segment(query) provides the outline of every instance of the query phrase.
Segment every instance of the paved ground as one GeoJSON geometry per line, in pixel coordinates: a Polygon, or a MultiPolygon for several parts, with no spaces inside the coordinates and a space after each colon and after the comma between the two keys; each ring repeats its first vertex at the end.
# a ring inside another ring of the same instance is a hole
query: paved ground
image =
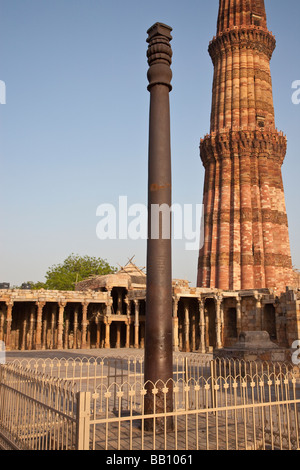
{"type": "MultiPolygon", "coordinates": [[[[11,361],[17,359],[42,358],[68,358],[101,357],[135,357],[144,355],[144,349],[124,348],[118,349],[92,349],[56,350],[34,351],[6,351],[6,360],[11,361]]],[[[173,356],[199,358],[207,360],[212,359],[212,354],[176,352],[173,356]]]]}

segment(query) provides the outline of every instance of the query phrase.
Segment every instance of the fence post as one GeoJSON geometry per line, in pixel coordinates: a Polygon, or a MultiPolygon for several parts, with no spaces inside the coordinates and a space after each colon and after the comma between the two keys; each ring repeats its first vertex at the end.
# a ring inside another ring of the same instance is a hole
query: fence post
{"type": "Polygon", "coordinates": [[[211,392],[212,408],[215,408],[216,401],[215,396],[216,390],[215,392],[216,376],[216,362],[215,360],[211,360],[210,363],[211,385],[211,392]]]}
{"type": "Polygon", "coordinates": [[[90,406],[91,396],[90,392],[78,392],[76,397],[77,399],[76,429],[76,450],[89,450],[90,423],[90,406]]]}
{"type": "Polygon", "coordinates": [[[188,362],[188,358],[186,356],[185,358],[185,377],[186,385],[188,384],[189,378],[188,362]]]}

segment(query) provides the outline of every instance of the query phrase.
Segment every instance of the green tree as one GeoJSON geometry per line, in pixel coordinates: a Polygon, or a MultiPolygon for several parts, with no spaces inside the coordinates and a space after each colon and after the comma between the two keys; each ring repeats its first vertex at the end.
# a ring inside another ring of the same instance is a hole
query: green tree
{"type": "Polygon", "coordinates": [[[72,254],[66,258],[63,263],[55,265],[49,268],[45,276],[46,281],[43,283],[40,282],[32,284],[32,289],[40,289],[42,288],[50,290],[75,290],[75,284],[94,275],[103,275],[116,272],[116,268],[109,265],[107,261],[100,258],[87,256],[81,256],[74,254],[72,254]]]}

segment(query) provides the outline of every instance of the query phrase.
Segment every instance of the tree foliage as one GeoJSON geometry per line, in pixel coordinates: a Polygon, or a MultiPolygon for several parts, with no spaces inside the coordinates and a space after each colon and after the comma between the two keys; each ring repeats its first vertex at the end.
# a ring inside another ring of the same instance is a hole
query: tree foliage
{"type": "Polygon", "coordinates": [[[46,280],[43,284],[42,282],[32,283],[32,289],[40,289],[42,288],[50,290],[65,290],[69,291],[75,289],[75,284],[94,275],[103,275],[116,272],[116,268],[109,265],[109,263],[101,258],[86,256],[81,256],[74,254],[72,254],[66,258],[63,263],[51,266],[46,273],[45,278],[46,280]]]}

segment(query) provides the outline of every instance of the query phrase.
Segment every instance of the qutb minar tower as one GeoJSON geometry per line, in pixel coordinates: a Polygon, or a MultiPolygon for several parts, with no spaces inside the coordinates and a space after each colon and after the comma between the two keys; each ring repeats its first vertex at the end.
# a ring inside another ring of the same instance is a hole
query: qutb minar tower
{"type": "Polygon", "coordinates": [[[200,152],[205,171],[204,194],[204,246],[200,249],[197,286],[230,290],[276,288],[282,292],[292,281],[292,269],[287,218],[281,169],[286,152],[286,137],[275,128],[270,62],[276,43],[274,36],[267,28],[264,0],[220,0],[217,28],[217,34],[209,44],[209,51],[214,67],[214,71],[210,134],[201,140],[200,152]]]}

